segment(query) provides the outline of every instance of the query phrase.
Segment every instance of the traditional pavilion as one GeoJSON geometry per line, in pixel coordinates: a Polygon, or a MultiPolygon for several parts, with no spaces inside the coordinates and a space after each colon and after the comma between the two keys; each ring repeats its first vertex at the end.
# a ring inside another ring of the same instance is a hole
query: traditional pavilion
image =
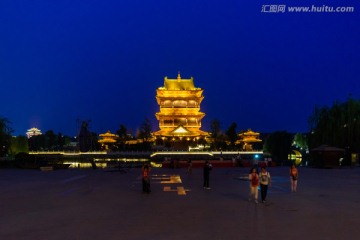
{"type": "Polygon", "coordinates": [[[105,132],[107,133],[99,134],[100,139],[98,141],[106,151],[107,150],[109,149],[109,146],[111,146],[116,143],[118,137],[117,135],[112,133],[109,131],[105,132]]]}
{"type": "Polygon", "coordinates": [[[167,141],[173,143],[181,141],[196,141],[209,136],[209,133],[200,130],[201,124],[201,120],[206,114],[200,111],[200,104],[204,98],[203,93],[203,89],[195,87],[193,78],[187,79],[182,79],[179,73],[176,79],[172,79],[164,78],[164,86],[157,88],[157,93],[156,98],[157,102],[160,107],[160,111],[155,114],[158,121],[160,130],[153,133],[154,137],[158,140],[160,139],[166,142],[167,141]]]}
{"type": "Polygon", "coordinates": [[[260,140],[259,137],[260,133],[255,132],[250,129],[247,130],[249,131],[243,132],[238,134],[239,140],[235,142],[237,143],[235,144],[242,144],[242,149],[246,151],[252,151],[253,149],[252,143],[253,144],[258,142],[262,142],[261,138],[260,140]]]}
{"type": "Polygon", "coordinates": [[[30,138],[34,136],[42,135],[41,130],[40,130],[37,128],[33,127],[33,128],[27,130],[26,134],[28,138],[30,138]]]}

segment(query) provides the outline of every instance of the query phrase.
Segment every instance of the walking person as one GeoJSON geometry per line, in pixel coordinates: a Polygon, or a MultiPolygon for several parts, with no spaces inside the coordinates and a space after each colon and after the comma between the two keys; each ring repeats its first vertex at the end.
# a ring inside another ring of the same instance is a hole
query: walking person
{"type": "Polygon", "coordinates": [[[260,184],[261,196],[262,203],[264,203],[266,202],[266,198],[269,185],[270,187],[271,185],[271,180],[270,173],[266,170],[265,166],[262,166],[261,169],[261,171],[259,175],[260,180],[260,184]]]}
{"type": "Polygon", "coordinates": [[[192,173],[192,161],[190,160],[188,160],[188,170],[187,168],[188,174],[190,174],[192,173]]]}
{"type": "Polygon", "coordinates": [[[151,192],[150,187],[150,173],[151,169],[149,165],[148,164],[144,164],[142,168],[142,188],[144,193],[149,193],[151,192]]]}
{"type": "Polygon", "coordinates": [[[299,175],[298,170],[295,165],[296,164],[293,164],[290,169],[290,174],[291,188],[291,192],[296,192],[297,190],[297,184],[299,175]]]}
{"type": "Polygon", "coordinates": [[[207,159],[206,161],[203,168],[203,172],[204,182],[203,187],[206,189],[212,189],[209,186],[209,179],[210,171],[212,170],[212,166],[210,162],[207,159]]]}
{"type": "Polygon", "coordinates": [[[258,203],[258,194],[259,180],[259,176],[255,167],[253,167],[250,172],[249,176],[250,186],[250,195],[249,200],[250,202],[253,198],[255,201],[255,203],[258,203]]]}

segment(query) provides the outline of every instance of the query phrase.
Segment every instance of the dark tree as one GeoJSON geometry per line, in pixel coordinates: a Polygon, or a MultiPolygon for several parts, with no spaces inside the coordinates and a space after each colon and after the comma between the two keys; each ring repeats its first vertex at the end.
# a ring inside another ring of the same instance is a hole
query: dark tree
{"type": "Polygon", "coordinates": [[[53,150],[57,144],[56,141],[57,137],[53,130],[49,130],[45,132],[46,146],[45,144],[44,149],[49,150],[53,150]]]}
{"type": "Polygon", "coordinates": [[[127,127],[126,129],[125,125],[121,124],[120,125],[119,129],[116,132],[117,136],[118,134],[117,144],[120,149],[124,149],[125,147],[126,140],[130,139],[129,138],[127,132],[127,127]]]}
{"type": "Polygon", "coordinates": [[[127,138],[127,128],[124,126],[126,125],[120,124],[120,126],[118,130],[117,129],[116,134],[120,137],[118,138],[125,139],[127,138]]]}
{"type": "Polygon", "coordinates": [[[149,119],[147,118],[145,118],[143,123],[142,124],[140,128],[140,130],[138,134],[138,139],[140,139],[144,141],[139,146],[141,150],[150,150],[151,148],[151,146],[149,140],[151,139],[152,129],[151,123],[149,119]]]}
{"type": "Polygon", "coordinates": [[[2,157],[6,155],[7,154],[10,147],[12,134],[13,131],[9,124],[11,124],[9,120],[5,118],[0,118],[0,157],[2,157]]]}
{"type": "Polygon", "coordinates": [[[64,151],[65,140],[66,142],[66,137],[64,136],[59,132],[57,136],[56,143],[57,141],[57,146],[58,150],[62,151],[63,149],[64,151]]]}
{"type": "Polygon", "coordinates": [[[145,118],[144,121],[141,126],[138,138],[145,140],[143,141],[148,141],[150,139],[152,130],[151,121],[147,118],[145,118]]]}
{"type": "Polygon", "coordinates": [[[27,137],[23,136],[18,136],[16,137],[12,137],[11,141],[11,145],[9,153],[13,156],[21,152],[26,153],[28,153],[29,150],[28,141],[27,137]]]}
{"type": "Polygon", "coordinates": [[[236,131],[237,125],[234,121],[230,126],[226,132],[226,135],[228,139],[230,142],[230,147],[233,149],[235,147],[235,143],[237,139],[237,133],[236,131]]]}
{"type": "Polygon", "coordinates": [[[266,139],[264,145],[264,151],[270,153],[274,161],[280,164],[284,161],[288,159],[288,154],[289,154],[291,150],[292,142],[293,138],[291,134],[285,131],[276,131],[278,132],[271,133],[266,139]]]}
{"type": "Polygon", "coordinates": [[[90,150],[93,151],[99,151],[101,148],[101,144],[99,144],[98,139],[98,134],[94,132],[91,132],[90,141],[90,150]]]}
{"type": "Polygon", "coordinates": [[[360,153],[360,100],[355,100],[350,96],[346,102],[342,103],[337,101],[330,107],[325,106],[323,107],[316,107],[309,119],[310,134],[309,135],[309,148],[311,149],[323,145],[327,145],[345,149],[346,155],[344,164],[350,164],[351,160],[351,153],[360,153]]]}
{"type": "Polygon", "coordinates": [[[223,134],[221,130],[221,122],[216,119],[215,119],[211,121],[211,127],[210,125],[211,131],[211,136],[213,140],[213,143],[211,144],[211,148],[215,150],[222,150],[226,149],[226,135],[223,134]]]}
{"type": "Polygon", "coordinates": [[[298,148],[300,148],[300,149],[305,151],[308,150],[308,144],[307,135],[305,134],[304,134],[299,133],[295,134],[293,141],[293,145],[298,148]]]}
{"type": "Polygon", "coordinates": [[[211,121],[210,130],[211,128],[211,136],[214,140],[215,142],[217,139],[221,134],[221,124],[219,120],[215,119],[211,121]]]}
{"type": "Polygon", "coordinates": [[[33,136],[28,139],[29,146],[29,150],[32,151],[41,151],[45,150],[46,144],[46,136],[42,134],[43,135],[37,135],[33,136]]]}
{"type": "Polygon", "coordinates": [[[83,121],[81,127],[79,135],[79,148],[81,152],[86,152],[90,150],[92,145],[92,135],[88,128],[88,123],[85,121],[83,121]]]}

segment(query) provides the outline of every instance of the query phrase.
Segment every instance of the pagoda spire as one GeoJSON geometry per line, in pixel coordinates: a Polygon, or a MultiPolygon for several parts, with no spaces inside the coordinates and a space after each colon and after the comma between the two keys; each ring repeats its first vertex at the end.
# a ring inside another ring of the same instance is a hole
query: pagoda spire
{"type": "Polygon", "coordinates": [[[181,80],[180,71],[178,71],[177,81],[180,81],[181,80]]]}

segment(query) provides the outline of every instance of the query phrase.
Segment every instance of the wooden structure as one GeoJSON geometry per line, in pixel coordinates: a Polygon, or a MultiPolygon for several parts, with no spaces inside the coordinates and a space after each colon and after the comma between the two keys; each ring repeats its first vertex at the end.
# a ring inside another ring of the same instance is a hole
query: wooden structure
{"type": "Polygon", "coordinates": [[[33,128],[27,130],[26,134],[28,138],[32,138],[30,137],[35,136],[42,135],[41,130],[40,130],[37,128],[33,127],[33,128]]]}
{"type": "Polygon", "coordinates": [[[105,150],[109,150],[109,147],[116,143],[118,137],[117,135],[112,133],[109,131],[105,132],[107,133],[99,134],[100,139],[98,141],[105,150]]]}
{"type": "Polygon", "coordinates": [[[247,151],[253,151],[253,143],[262,142],[262,141],[263,140],[259,139],[260,133],[255,132],[250,129],[247,130],[249,131],[243,132],[238,134],[239,140],[234,144],[241,144],[242,146],[242,150],[247,151]]]}
{"type": "Polygon", "coordinates": [[[156,100],[161,110],[155,114],[156,117],[159,122],[159,126],[160,130],[153,133],[156,140],[168,141],[173,144],[180,142],[187,142],[196,141],[200,139],[204,139],[210,134],[201,130],[201,120],[206,114],[200,111],[200,104],[204,98],[203,93],[203,89],[195,87],[192,76],[190,79],[182,79],[179,73],[176,79],[172,79],[164,78],[164,86],[157,88],[156,100]]]}
{"type": "Polygon", "coordinates": [[[311,161],[313,166],[317,167],[328,168],[334,168],[339,167],[341,166],[345,156],[345,149],[333,147],[325,145],[322,145],[318,147],[310,150],[311,161]]]}

